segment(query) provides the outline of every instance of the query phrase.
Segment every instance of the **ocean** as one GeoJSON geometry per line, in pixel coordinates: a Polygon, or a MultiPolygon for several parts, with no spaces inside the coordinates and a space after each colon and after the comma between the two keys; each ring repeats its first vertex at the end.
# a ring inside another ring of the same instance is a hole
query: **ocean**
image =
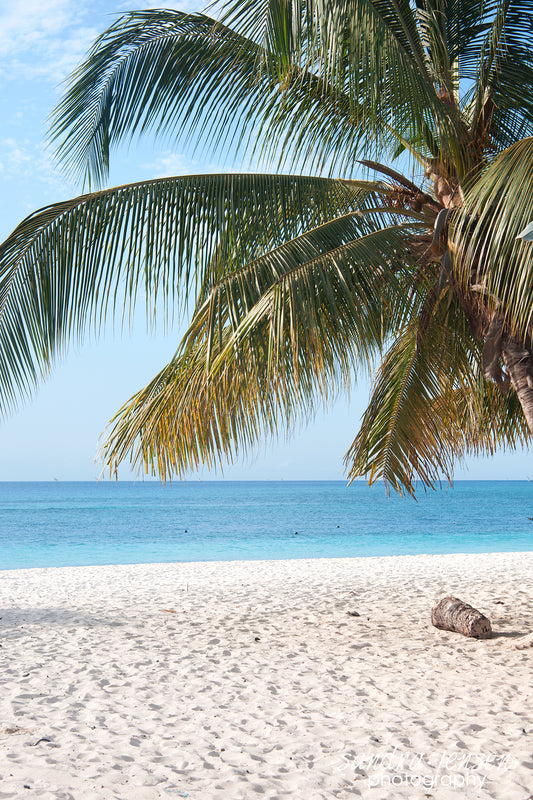
{"type": "Polygon", "coordinates": [[[0,482],[0,569],[164,562],[351,557],[431,553],[524,551],[533,550],[533,481],[459,481],[451,488],[417,494],[418,502],[393,494],[388,497],[382,484],[370,487],[360,482],[348,486],[343,482],[214,482],[186,481],[164,486],[154,482],[0,482]]]}

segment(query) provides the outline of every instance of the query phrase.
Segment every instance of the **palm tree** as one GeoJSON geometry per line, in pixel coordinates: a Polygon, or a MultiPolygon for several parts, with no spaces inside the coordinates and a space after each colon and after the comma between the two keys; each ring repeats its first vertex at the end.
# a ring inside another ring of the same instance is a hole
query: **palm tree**
{"type": "Polygon", "coordinates": [[[58,159],[68,175],[89,180],[89,187],[105,184],[112,147],[138,133],[193,140],[214,153],[235,153],[275,165],[277,174],[232,174],[167,178],[95,191],[37,211],[24,220],[0,248],[0,396],[4,413],[34,388],[69,341],[113,315],[132,315],[139,292],[145,294],[149,316],[192,312],[186,332],[170,364],[120,409],[110,426],[102,453],[112,473],[125,458],[166,479],[203,463],[214,465],[293,425],[349,386],[362,369],[375,375],[369,405],[345,460],[348,478],[364,475],[412,493],[417,479],[427,486],[452,475],[454,460],[468,452],[492,453],[497,447],[529,443],[533,429],[533,281],[531,245],[517,237],[533,217],[533,0],[472,0],[230,0],[216,20],[205,15],[156,10],[127,13],[100,37],[71,79],[51,123],[58,159]]]}

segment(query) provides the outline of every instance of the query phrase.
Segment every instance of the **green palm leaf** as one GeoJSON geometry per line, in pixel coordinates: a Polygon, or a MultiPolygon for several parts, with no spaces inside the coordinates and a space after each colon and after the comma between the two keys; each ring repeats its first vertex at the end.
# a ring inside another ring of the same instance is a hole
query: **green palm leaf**
{"type": "Polygon", "coordinates": [[[457,218],[453,238],[458,272],[465,286],[474,285],[479,303],[491,313],[497,310],[520,337],[528,334],[533,312],[533,254],[530,244],[516,238],[533,218],[533,138],[527,138],[503,152],[491,163],[465,196],[464,206],[457,218]]]}
{"type": "Polygon", "coordinates": [[[164,136],[195,136],[212,150],[243,146],[266,157],[277,156],[282,163],[308,164],[309,168],[352,169],[357,154],[378,155],[386,144],[409,138],[438,119],[441,133],[456,140],[460,133],[457,120],[440,100],[428,74],[413,15],[404,3],[401,12],[395,3],[338,0],[333,6],[282,2],[241,4],[225,16],[237,29],[200,14],[189,15],[167,11],[132,12],[117,21],[95,44],[87,59],[73,75],[67,93],[54,114],[51,135],[59,144],[56,155],[70,173],[85,173],[100,182],[107,174],[110,146],[150,129],[164,136]],[[404,16],[408,11],[412,18],[406,26],[404,16]]]}
{"type": "Polygon", "coordinates": [[[134,465],[159,472],[165,479],[205,462],[212,465],[246,451],[262,437],[292,430],[298,412],[309,418],[320,404],[332,400],[340,390],[349,390],[357,364],[366,355],[367,367],[378,352],[390,324],[391,298],[400,273],[410,270],[417,257],[406,250],[418,223],[400,224],[359,235],[352,216],[323,227],[286,244],[223,280],[196,314],[175,358],[149,385],[130,400],[116,416],[104,447],[105,461],[113,473],[121,460],[128,457],[134,465]]]}
{"type": "Polygon", "coordinates": [[[366,476],[372,484],[380,477],[392,489],[413,495],[418,481],[425,487],[432,487],[443,479],[451,481],[455,462],[466,454],[494,454],[498,448],[523,446],[531,441],[531,436],[515,393],[503,397],[494,386],[485,382],[481,366],[481,348],[471,337],[461,311],[447,288],[437,299],[430,324],[420,337],[419,321],[414,319],[388,350],[378,370],[370,401],[357,436],[345,458],[349,479],[366,476]]]}
{"type": "Polygon", "coordinates": [[[493,145],[500,149],[507,147],[517,140],[533,133],[533,65],[531,56],[530,43],[533,32],[533,2],[529,0],[504,0],[504,2],[493,3],[491,23],[485,22],[486,33],[479,49],[473,52],[477,59],[476,69],[465,69],[465,77],[474,81],[474,98],[471,108],[471,124],[480,137],[485,137],[490,130],[493,145]]]}
{"type": "Polygon", "coordinates": [[[63,350],[70,338],[80,337],[89,324],[98,330],[106,319],[117,314],[131,319],[139,291],[144,296],[149,322],[155,321],[156,306],[165,315],[187,307],[189,295],[208,285],[210,281],[244,264],[251,253],[262,252],[329,218],[356,208],[359,191],[339,181],[283,176],[236,175],[158,179],[108,190],[52,205],[29,216],[0,247],[0,345],[3,355],[0,373],[0,404],[3,414],[14,404],[17,391],[30,392],[40,377],[46,375],[54,356],[63,350]],[[260,228],[255,223],[257,217],[263,220],[260,228]]]}

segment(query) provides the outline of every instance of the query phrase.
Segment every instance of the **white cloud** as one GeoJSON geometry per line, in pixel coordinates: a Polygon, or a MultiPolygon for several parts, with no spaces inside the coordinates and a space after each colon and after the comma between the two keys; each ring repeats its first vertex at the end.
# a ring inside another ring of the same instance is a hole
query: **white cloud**
{"type": "Polygon", "coordinates": [[[6,4],[0,14],[0,57],[4,58],[10,55],[41,47],[44,41],[59,34],[64,28],[70,16],[69,11],[69,0],[18,0],[18,2],[6,4]]]}
{"type": "Polygon", "coordinates": [[[172,151],[167,151],[158,154],[153,160],[144,162],[140,165],[141,179],[146,179],[181,176],[183,175],[216,174],[224,172],[252,172],[257,170],[249,169],[233,169],[223,165],[223,164],[196,158],[172,151]]]}
{"type": "Polygon", "coordinates": [[[101,31],[87,19],[88,8],[84,2],[75,2],[71,0],[18,0],[16,2],[0,6],[0,72],[5,78],[16,77],[32,78],[43,77],[56,82],[62,79],[81,59],[87,49],[101,31]]]}
{"type": "MultiPolygon", "coordinates": [[[[173,2],[161,2],[161,0],[145,0],[137,7],[144,9],[158,9],[162,8],[166,9],[182,11],[186,13],[200,12],[205,10],[209,2],[204,3],[199,0],[176,0],[173,2]]],[[[119,8],[125,11],[132,10],[131,0],[125,0],[125,2],[121,2],[119,8]]]]}
{"type": "Polygon", "coordinates": [[[4,139],[0,143],[3,153],[3,158],[4,170],[15,173],[19,176],[24,170],[25,166],[32,162],[32,157],[28,149],[29,142],[26,140],[20,143],[13,139],[4,139]]]}
{"type": "Polygon", "coordinates": [[[199,172],[199,165],[196,161],[188,159],[180,153],[166,152],[157,157],[153,162],[143,164],[142,169],[150,178],[171,177],[186,174],[193,174],[199,172]]]}
{"type": "Polygon", "coordinates": [[[58,83],[80,62],[87,50],[98,36],[110,25],[114,17],[133,8],[156,8],[165,7],[186,12],[201,11],[206,4],[198,0],[177,0],[161,3],[161,0],[142,0],[138,3],[127,0],[0,0],[0,75],[5,79],[20,77],[29,79],[44,78],[58,83]]]}
{"type": "Polygon", "coordinates": [[[41,143],[37,143],[27,138],[16,139],[12,138],[5,138],[0,140],[0,170],[4,182],[10,180],[16,183],[28,183],[35,188],[40,183],[47,193],[51,192],[64,194],[69,188],[53,168],[50,158],[41,143]]]}

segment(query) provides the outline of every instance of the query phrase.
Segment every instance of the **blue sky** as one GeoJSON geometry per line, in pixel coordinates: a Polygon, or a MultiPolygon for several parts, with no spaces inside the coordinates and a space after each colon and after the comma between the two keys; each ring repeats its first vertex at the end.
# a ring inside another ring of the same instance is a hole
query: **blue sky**
{"type": "MultiPolygon", "coordinates": [[[[45,142],[47,116],[59,98],[61,82],[78,63],[96,36],[104,30],[118,13],[138,7],[156,7],[156,3],[135,4],[102,0],[0,0],[0,240],[4,239],[26,214],[48,203],[81,193],[81,187],[66,184],[55,170],[45,142]]],[[[131,336],[112,333],[99,342],[89,341],[71,351],[33,400],[3,422],[1,434],[0,480],[88,480],[98,477],[102,467],[95,459],[98,439],[112,415],[129,396],[145,384],[172,355],[180,335],[177,330],[165,335],[148,336],[141,318],[131,336]]],[[[340,399],[335,407],[289,441],[260,447],[252,459],[224,470],[227,479],[343,479],[342,456],[354,438],[370,387],[364,379],[354,392],[351,403],[340,399]]],[[[157,146],[148,139],[115,154],[109,185],[168,175],[219,171],[238,168],[239,164],[200,162],[177,143],[173,148],[157,146]]],[[[529,453],[499,455],[491,459],[470,459],[465,468],[457,470],[456,477],[522,479],[533,474],[529,453]]],[[[183,3],[164,3],[165,7],[190,11],[202,6],[188,0],[183,3]]],[[[202,472],[198,475],[205,479],[223,476],[202,472]]],[[[132,478],[132,474],[124,467],[121,478],[132,478]]]]}

